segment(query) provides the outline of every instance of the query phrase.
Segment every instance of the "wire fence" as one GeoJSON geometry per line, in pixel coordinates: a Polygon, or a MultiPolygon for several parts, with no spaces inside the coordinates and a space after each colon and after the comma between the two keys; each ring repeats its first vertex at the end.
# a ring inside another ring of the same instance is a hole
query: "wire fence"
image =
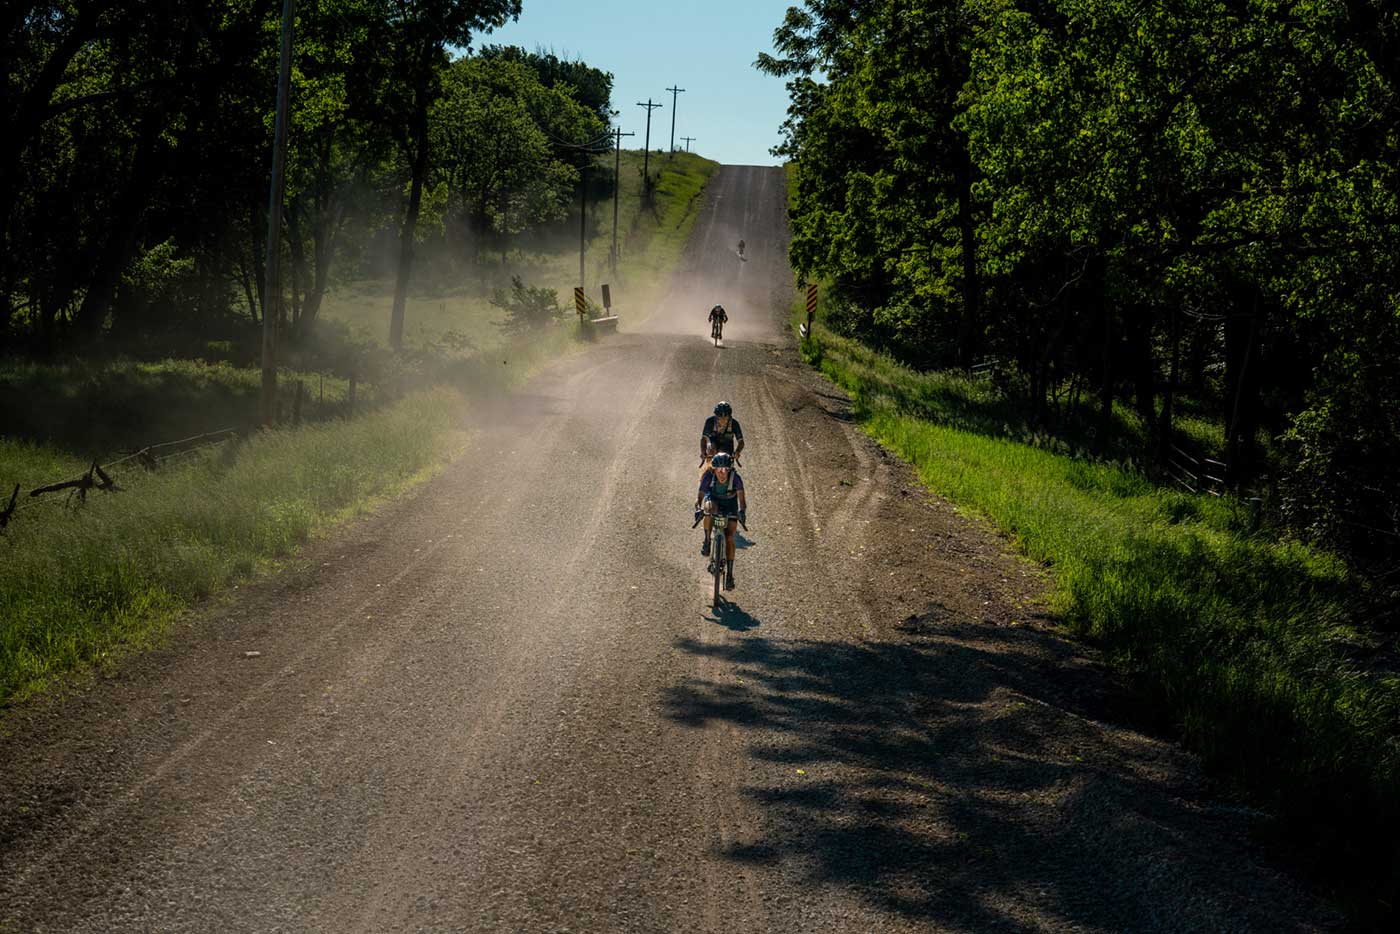
{"type": "Polygon", "coordinates": [[[126,465],[138,465],[145,470],[153,471],[188,460],[213,448],[235,442],[243,436],[238,428],[230,427],[171,441],[148,445],[126,452],[104,464],[94,459],[86,471],[80,475],[36,485],[25,492],[22,484],[16,483],[0,511],[0,535],[4,532],[19,514],[45,506],[62,505],[73,507],[85,504],[89,492],[94,490],[106,493],[122,492],[126,490],[114,480],[111,472],[126,465]]]}
{"type": "MultiPolygon", "coordinates": [[[[105,463],[94,459],[83,474],[36,485],[26,490],[22,484],[0,486],[0,536],[4,533],[17,516],[40,507],[60,505],[76,508],[85,503],[89,492],[116,493],[125,490],[113,480],[111,471],[136,463],[149,472],[190,461],[214,448],[235,443],[255,429],[250,426],[225,428],[126,450],[105,463]],[[7,498],[3,492],[11,490],[7,498]]],[[[300,379],[289,382],[290,424],[302,424],[304,408],[317,412],[306,416],[310,420],[353,415],[357,409],[357,380],[353,375],[348,382],[344,400],[326,402],[324,381],[313,398],[300,379]]],[[[275,419],[276,423],[284,423],[284,400],[279,394],[275,419]]]]}
{"type": "Polygon", "coordinates": [[[1194,493],[1207,493],[1214,496],[1219,496],[1227,490],[1226,479],[1227,465],[1223,462],[1205,457],[1195,457],[1173,443],[1169,447],[1167,461],[1168,474],[1174,482],[1187,492],[1194,493]]]}

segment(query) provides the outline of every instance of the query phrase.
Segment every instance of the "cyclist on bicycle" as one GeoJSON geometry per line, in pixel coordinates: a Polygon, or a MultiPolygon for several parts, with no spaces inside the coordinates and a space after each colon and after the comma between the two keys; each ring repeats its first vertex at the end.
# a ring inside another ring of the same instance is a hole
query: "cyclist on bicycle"
{"type": "Polygon", "coordinates": [[[745,241],[741,239],[738,241],[737,250],[738,255],[742,258],[745,252],[745,241]]]}
{"type": "Polygon", "coordinates": [[[724,324],[728,321],[727,313],[721,304],[716,304],[710,309],[708,320],[711,326],[713,336],[718,336],[717,330],[721,332],[724,324]]]}
{"type": "Polygon", "coordinates": [[[715,451],[722,451],[733,455],[736,466],[744,446],[742,430],[737,420],[732,417],[732,406],[726,401],[721,401],[715,406],[713,415],[707,419],[703,426],[700,447],[701,462],[702,466],[711,453],[711,447],[715,451]]]}
{"type": "Polygon", "coordinates": [[[734,536],[739,522],[746,521],[746,498],[742,479],[734,468],[732,456],[724,452],[717,452],[711,459],[710,466],[702,473],[695,508],[704,512],[704,535],[701,552],[702,556],[709,556],[711,552],[710,535],[715,516],[726,518],[725,534],[727,555],[725,589],[734,589],[733,558],[735,553],[734,536]]]}

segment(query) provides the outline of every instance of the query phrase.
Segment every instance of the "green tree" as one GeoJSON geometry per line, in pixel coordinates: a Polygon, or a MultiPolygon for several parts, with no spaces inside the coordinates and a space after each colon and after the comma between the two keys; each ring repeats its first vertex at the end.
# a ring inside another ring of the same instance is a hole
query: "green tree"
{"type": "Polygon", "coordinates": [[[430,112],[442,93],[442,76],[449,47],[468,48],[475,33],[500,26],[519,15],[521,0],[380,0],[381,14],[373,20],[371,40],[383,54],[377,63],[381,93],[379,101],[408,167],[409,192],[399,236],[399,257],[389,331],[390,346],[401,348],[408,286],[412,268],[417,227],[430,165],[430,112]]]}
{"type": "Polygon", "coordinates": [[[603,125],[589,108],[572,98],[569,86],[544,87],[531,67],[500,57],[469,57],[453,62],[444,81],[444,94],[433,111],[432,136],[436,169],[448,183],[467,227],[478,245],[487,238],[498,240],[565,216],[579,172],[559,157],[550,139],[587,139],[602,133],[603,125]]]}

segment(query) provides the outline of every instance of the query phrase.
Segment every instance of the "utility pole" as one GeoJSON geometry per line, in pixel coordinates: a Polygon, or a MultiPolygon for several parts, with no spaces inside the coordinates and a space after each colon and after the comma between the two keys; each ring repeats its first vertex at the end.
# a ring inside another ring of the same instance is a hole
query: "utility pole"
{"type": "Polygon", "coordinates": [[[652,110],[664,106],[660,104],[653,104],[650,98],[645,104],[638,102],[637,106],[647,108],[647,116],[646,133],[644,147],[644,183],[643,188],[644,200],[649,183],[649,134],[651,115],[652,110]]]}
{"type": "Polygon", "coordinates": [[[673,93],[673,103],[670,145],[668,151],[668,160],[673,157],[674,150],[676,105],[678,94],[686,90],[676,87],[672,87],[665,89],[673,93]]]}
{"type": "Polygon", "coordinates": [[[619,127],[614,130],[616,138],[614,193],[614,211],[612,237],[612,247],[610,259],[611,276],[616,277],[618,257],[618,224],[620,181],[620,148],[622,136],[635,136],[635,132],[623,133],[619,127]]]}
{"type": "Polygon", "coordinates": [[[266,246],[264,302],[262,328],[262,389],[260,403],[261,424],[268,427],[275,421],[277,380],[276,359],[276,335],[281,316],[280,265],[280,237],[283,207],[288,104],[295,9],[295,0],[284,0],[283,7],[278,86],[274,130],[274,145],[268,213],[268,229],[266,246]]]}
{"type": "Polygon", "coordinates": [[[696,137],[685,136],[681,137],[686,143],[686,148],[685,150],[688,154],[689,150],[689,143],[695,140],[696,137]]]}
{"type": "Polygon", "coordinates": [[[586,288],[585,275],[586,212],[587,185],[588,175],[588,164],[586,160],[581,169],[581,192],[580,211],[581,215],[580,230],[579,284],[580,288],[586,288]]]}

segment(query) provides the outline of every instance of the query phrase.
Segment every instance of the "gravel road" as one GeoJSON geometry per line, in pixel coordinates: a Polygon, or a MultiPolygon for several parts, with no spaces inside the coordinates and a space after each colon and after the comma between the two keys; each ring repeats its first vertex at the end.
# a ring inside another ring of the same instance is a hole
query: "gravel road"
{"type": "Polygon", "coordinates": [[[1090,651],[1059,636],[1043,612],[1044,577],[985,528],[925,494],[908,468],[885,455],[852,425],[847,400],[800,364],[784,325],[791,292],[781,168],[724,167],[711,183],[669,298],[643,322],[616,288],[624,331],[546,370],[519,393],[463,414],[475,432],[469,451],[430,485],[304,550],[296,567],[243,587],[182,625],[174,642],[76,690],[6,711],[0,741],[0,932],[328,931],[1304,931],[1337,927],[1337,917],[1250,841],[1247,814],[1222,805],[1178,746],[1132,727],[1125,694],[1090,651]],[[719,398],[732,399],[748,443],[743,459],[751,509],[731,607],[713,614],[691,517],[701,422],[719,398]],[[712,347],[704,317],[715,300],[731,310],[727,347],[712,347]]]}

